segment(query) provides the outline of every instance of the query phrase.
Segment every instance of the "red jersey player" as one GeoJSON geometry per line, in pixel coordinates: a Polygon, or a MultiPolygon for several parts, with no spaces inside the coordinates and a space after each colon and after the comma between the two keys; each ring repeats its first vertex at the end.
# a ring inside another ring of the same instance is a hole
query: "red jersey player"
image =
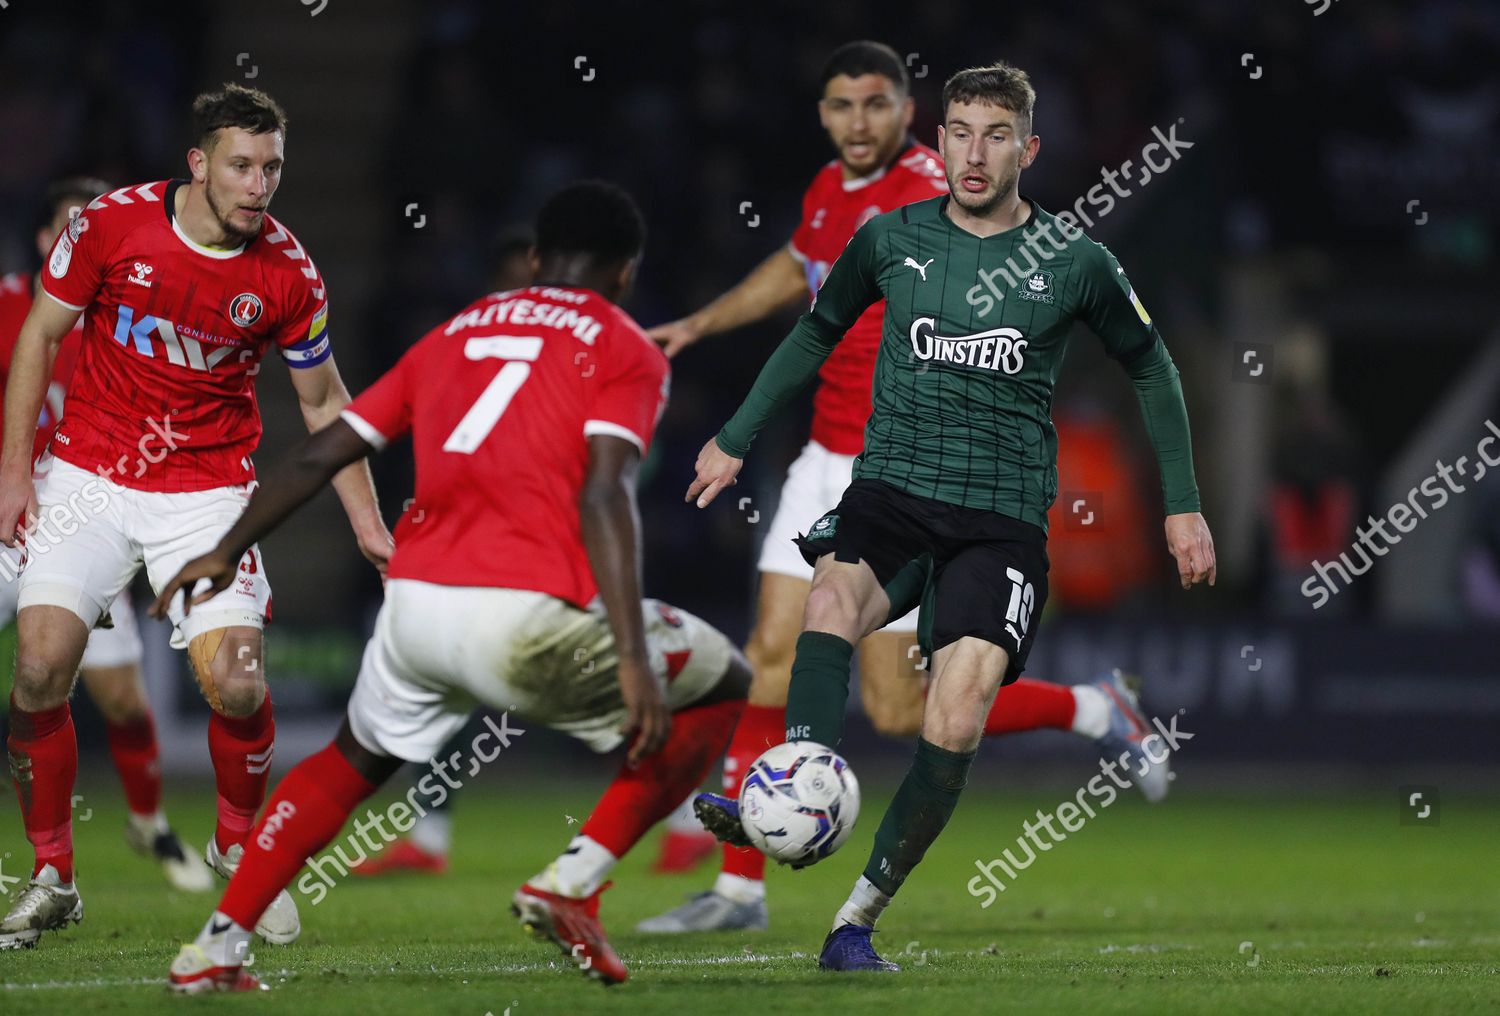
{"type": "Polygon", "coordinates": [[[235,561],[337,472],[409,431],[416,461],[416,497],[399,524],[385,598],[340,730],[332,743],[294,768],[278,786],[217,911],[171,966],[170,985],[179,992],[253,989],[257,980],[242,969],[250,928],[273,897],[340,831],[352,810],[406,761],[430,761],[478,703],[508,710],[576,736],[598,752],[613,750],[637,731],[623,767],[563,854],[514,893],[513,910],[525,925],[553,940],[590,976],[617,983],[628,975],[597,922],[599,895],[613,864],[707,774],[743,708],[749,668],[724,636],[694,616],[640,596],[640,546],[633,482],[667,397],[666,358],[615,302],[628,290],[645,235],[639,211],[625,192],[606,184],[581,182],[549,198],[536,222],[537,285],[480,299],[423,338],[332,425],[310,438],[257,494],[214,551],[190,563],[164,587],[152,613],[173,609],[174,593],[210,581],[191,603],[209,602],[236,578],[235,561]]]}
{"type": "MultiPolygon", "coordinates": [[[[206,891],[212,887],[212,875],[198,856],[171,829],[162,810],[159,753],[153,719],[140,669],[141,641],[127,590],[109,608],[111,626],[91,631],[80,665],[80,678],[103,715],[110,753],[125,789],[128,811],[125,833],[127,841],[138,853],[156,858],[173,887],[187,891],[206,891]]],[[[86,204],[113,188],[99,180],[73,176],[56,181],[48,188],[35,238],[39,258],[44,263],[57,238],[86,204]]],[[[0,389],[4,383],[16,338],[40,286],[40,277],[23,272],[0,277],[0,389]]],[[[62,415],[66,387],[81,340],[81,328],[73,329],[59,347],[41,416],[37,421],[33,455],[40,455],[62,415]]],[[[0,627],[9,625],[16,615],[22,554],[17,548],[0,549],[0,627]]]]}
{"type": "MultiPolygon", "coordinates": [[[[897,52],[882,44],[862,40],[839,47],[824,66],[819,115],[838,156],[819,171],[804,196],[802,221],[791,239],[733,288],[694,314],[649,331],[673,355],[704,336],[750,324],[816,292],[855,231],[875,215],[949,191],[940,155],[909,137],[914,108],[906,66],[897,52]]],[[[746,651],[754,673],[749,702],[724,762],[724,789],[736,797],[742,775],[761,753],[784,740],[785,706],[795,648],[813,572],[792,540],[838,501],[850,482],[854,459],[862,450],[885,303],[873,304],[849,331],[820,372],[810,441],[790,468],[758,560],[761,581],[755,622],[746,651]]],[[[1132,691],[1113,672],[1090,684],[1067,686],[1023,678],[1001,689],[985,728],[992,736],[1053,726],[1095,739],[1111,758],[1121,752],[1112,731],[1145,731],[1132,691]]],[[[921,727],[925,693],[915,642],[918,612],[914,609],[863,640],[859,647],[860,700],[876,731],[893,736],[915,735],[921,727]]],[[[712,890],[638,926],[643,931],[667,933],[767,927],[763,854],[726,845],[721,873],[712,890]]],[[[1166,792],[1166,767],[1160,765],[1139,782],[1147,796],[1155,800],[1166,792]]]]}
{"type": "MultiPolygon", "coordinates": [[[[265,212],[282,174],[285,115],[272,99],[259,91],[228,84],[194,101],[195,145],[187,155],[192,178],[122,187],[91,202],[58,237],[42,275],[41,292],[19,333],[6,392],[3,456],[0,460],[0,534],[7,545],[26,544],[18,611],[18,648],[8,744],[28,839],[36,855],[32,879],[0,922],[0,949],[34,945],[41,933],[82,918],[82,904],[74,884],[70,809],[78,752],[67,699],[89,632],[142,565],[157,588],[186,561],[215,545],[248,498],[255,477],[250,460],[261,430],[252,381],[263,353],[274,346],[288,363],[307,425],[314,430],[335,419],[349,400],[330,354],[325,286],[301,243],[265,212]],[[83,313],[84,338],[61,421],[33,476],[30,450],[56,351],[83,313]]],[[[205,860],[223,876],[233,872],[265,793],[275,731],[262,666],[262,631],[272,595],[258,549],[247,548],[234,584],[192,617],[173,613],[174,644],[185,647],[210,707],[209,742],[218,793],[217,823],[205,860]]],[[[391,548],[366,468],[341,475],[337,485],[361,547],[381,567],[391,548]]],[[[269,941],[289,942],[301,931],[295,904],[284,894],[267,913],[260,929],[269,941]]]]}

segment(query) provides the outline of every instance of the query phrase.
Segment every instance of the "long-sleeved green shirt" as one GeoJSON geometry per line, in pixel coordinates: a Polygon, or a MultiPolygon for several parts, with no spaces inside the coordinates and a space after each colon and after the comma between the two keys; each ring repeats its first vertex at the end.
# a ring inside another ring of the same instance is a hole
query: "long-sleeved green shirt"
{"type": "Polygon", "coordinates": [[[887,303],[873,386],[873,408],[853,476],[880,479],[910,493],[995,512],[1046,528],[1046,511],[1057,495],[1057,437],[1049,411],[1071,324],[1080,319],[1101,338],[1109,355],[1121,362],[1134,384],[1159,465],[1167,514],[1199,510],[1187,416],[1176,367],[1114,256],[1104,247],[1031,202],[1032,216],[1024,225],[984,239],[957,227],[944,212],[949,198],[941,197],[878,215],[857,231],[829,274],[810,311],[803,315],[764,367],[747,398],[716,438],[721,450],[742,458],[757,433],[777,410],[803,390],[861,312],[883,298],[887,303]]]}

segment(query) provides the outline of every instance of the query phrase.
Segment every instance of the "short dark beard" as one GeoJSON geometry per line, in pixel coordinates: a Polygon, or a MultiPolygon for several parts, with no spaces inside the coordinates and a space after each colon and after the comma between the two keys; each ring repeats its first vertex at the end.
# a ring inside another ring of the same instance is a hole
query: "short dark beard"
{"type": "Polygon", "coordinates": [[[948,182],[950,194],[954,201],[968,213],[978,218],[985,218],[1001,203],[1014,187],[1018,174],[1007,179],[1002,179],[997,182],[994,196],[979,206],[969,205],[962,199],[971,195],[961,189],[961,180],[964,173],[960,173],[957,178],[950,177],[948,182]]]}
{"type": "Polygon", "coordinates": [[[244,243],[248,243],[256,238],[259,232],[259,227],[249,230],[243,230],[235,227],[219,206],[214,197],[211,186],[205,184],[204,193],[208,205],[222,231],[227,239],[244,243]]]}

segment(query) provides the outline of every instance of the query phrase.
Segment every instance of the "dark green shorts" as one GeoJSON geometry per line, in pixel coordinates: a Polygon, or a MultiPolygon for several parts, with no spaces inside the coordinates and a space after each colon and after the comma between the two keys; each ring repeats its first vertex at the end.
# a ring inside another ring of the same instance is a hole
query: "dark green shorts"
{"type": "Polygon", "coordinates": [[[905,492],[881,480],[856,479],[847,488],[838,506],[822,517],[796,542],[809,564],[831,552],[838,561],[867,563],[892,599],[892,618],[909,611],[920,594],[919,642],[929,654],[970,635],[1005,648],[1010,659],[1004,683],[1017,679],[1024,667],[1047,594],[1046,533],[1037,526],[993,512],[952,504],[905,492]]]}

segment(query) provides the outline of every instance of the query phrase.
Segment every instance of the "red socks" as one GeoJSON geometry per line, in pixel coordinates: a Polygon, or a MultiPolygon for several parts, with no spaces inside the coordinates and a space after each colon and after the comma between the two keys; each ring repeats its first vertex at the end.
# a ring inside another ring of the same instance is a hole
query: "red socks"
{"type": "Polygon", "coordinates": [[[265,909],[311,857],[333,840],[355,807],[378,788],[356,771],[333,742],[294,767],[276,789],[263,817],[245,841],[245,854],[217,909],[246,929],[253,929],[265,909]]]}
{"type": "Polygon", "coordinates": [[[619,859],[652,827],[671,813],[696,788],[721,755],[745,704],[741,699],[689,707],[673,714],[671,734],[662,749],[632,769],[624,764],[578,833],[591,838],[619,859]]]}
{"type": "Polygon", "coordinates": [[[78,766],[77,742],[69,704],[65,702],[56,708],[35,713],[20,710],[12,696],[10,707],[10,733],[7,741],[10,769],[20,803],[26,834],[35,852],[33,877],[48,863],[55,867],[62,883],[73,881],[73,850],[71,832],[72,795],[78,766]]]}
{"type": "Polygon", "coordinates": [[[270,694],[268,689],[265,698],[256,712],[244,717],[230,718],[214,712],[209,723],[208,739],[218,793],[215,838],[220,851],[226,851],[235,844],[245,842],[266,794],[273,751],[274,723],[270,694]]]}
{"type": "Polygon", "coordinates": [[[984,734],[991,736],[1045,728],[1071,729],[1075,711],[1075,699],[1069,686],[1021,677],[1013,683],[1001,688],[986,720],[984,734]]]}
{"type": "Polygon", "coordinates": [[[161,800],[161,783],[159,765],[159,753],[152,714],[148,712],[122,724],[106,723],[106,733],[110,752],[122,782],[129,811],[134,815],[148,817],[158,813],[161,800]]]}
{"type": "MultiPolygon", "coordinates": [[[[755,760],[769,748],[783,742],[785,738],[785,707],[746,705],[724,761],[723,776],[723,791],[728,796],[737,798],[745,775],[755,760]]],[[[734,847],[726,844],[723,849],[722,873],[754,880],[763,880],[766,861],[765,855],[754,849],[734,847]]]]}

